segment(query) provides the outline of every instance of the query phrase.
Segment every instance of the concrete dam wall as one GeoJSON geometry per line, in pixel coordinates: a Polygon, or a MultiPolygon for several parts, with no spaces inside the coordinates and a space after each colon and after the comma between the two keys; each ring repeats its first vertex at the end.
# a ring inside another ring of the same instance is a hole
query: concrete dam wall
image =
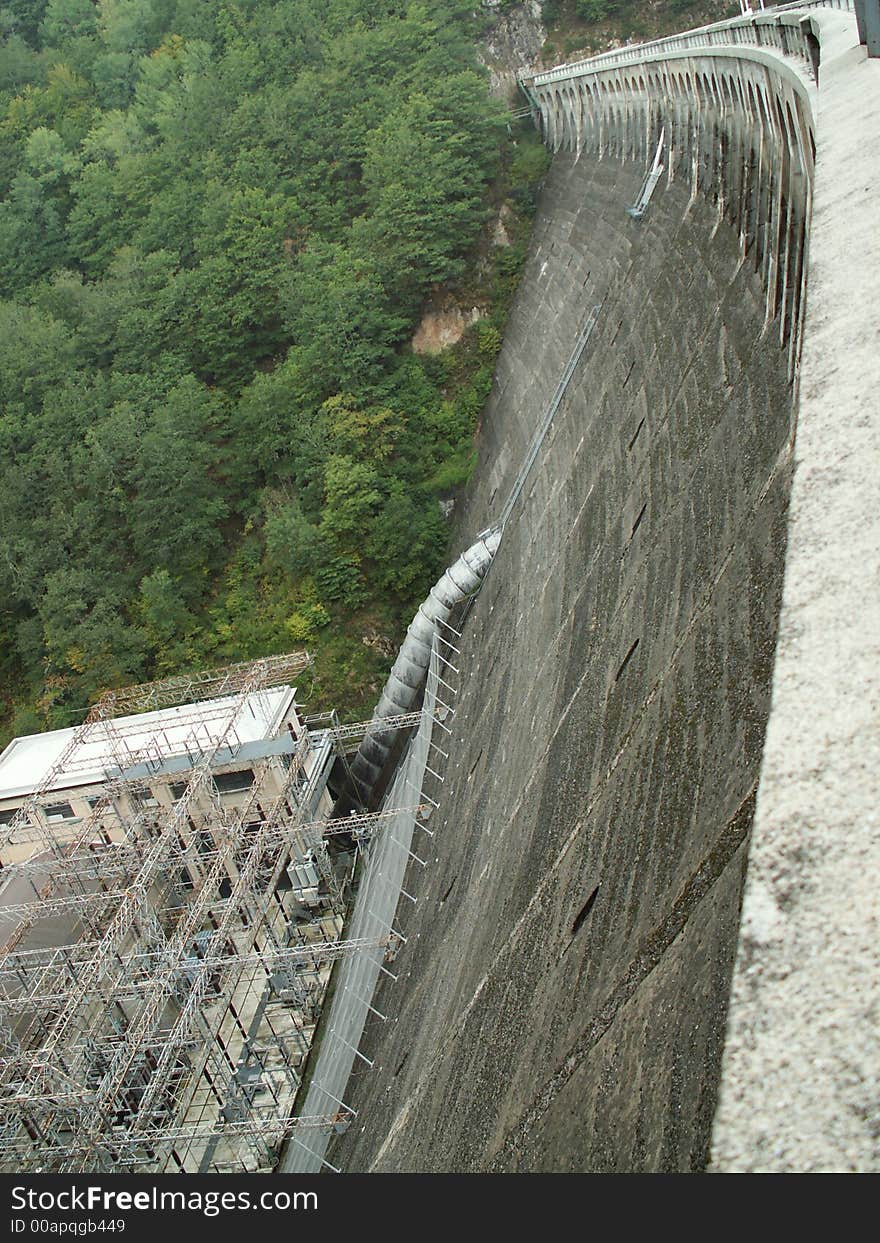
{"type": "Polygon", "coordinates": [[[346,1097],[360,1119],[330,1152],[344,1170],[595,1171],[705,1169],[710,1159],[745,879],[770,707],[785,565],[815,146],[813,102],[819,39],[804,14],[766,34],[777,50],[734,52],[732,34],[708,51],[681,47],[581,74],[542,75],[529,89],[556,155],[540,200],[533,241],[480,436],[480,463],[459,516],[463,544],[497,517],[585,324],[596,321],[464,630],[457,662],[465,675],[431,825],[430,866],[411,870],[399,983],[382,982],[375,1006],[389,1021],[368,1026],[360,1048],[374,1065],[355,1072],[346,1097]],[[641,220],[629,215],[662,134],[664,170],[641,220]]]}

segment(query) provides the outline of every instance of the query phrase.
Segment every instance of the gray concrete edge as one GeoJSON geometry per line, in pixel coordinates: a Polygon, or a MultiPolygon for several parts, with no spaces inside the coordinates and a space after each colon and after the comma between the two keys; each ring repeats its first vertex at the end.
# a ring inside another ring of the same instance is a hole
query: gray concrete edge
{"type": "Polygon", "coordinates": [[[880,887],[880,524],[877,517],[877,480],[880,475],[880,236],[877,209],[880,178],[880,67],[858,45],[852,16],[832,9],[811,13],[821,44],[820,89],[816,100],[817,146],[807,310],[801,360],[798,415],[785,576],[772,698],[749,861],[710,1168],[721,1171],[864,1171],[880,1169],[880,887]]]}

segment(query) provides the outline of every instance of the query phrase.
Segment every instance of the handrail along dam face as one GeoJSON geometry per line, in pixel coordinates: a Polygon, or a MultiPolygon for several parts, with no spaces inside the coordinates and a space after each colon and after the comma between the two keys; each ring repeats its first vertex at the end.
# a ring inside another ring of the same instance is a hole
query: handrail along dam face
{"type": "Polygon", "coordinates": [[[695,1170],[709,1161],[746,866],[768,716],[785,557],[815,149],[813,118],[818,39],[811,18],[799,11],[760,22],[726,23],[705,34],[543,75],[526,84],[555,158],[541,197],[530,255],[506,336],[481,434],[481,461],[459,516],[463,540],[495,519],[593,307],[600,308],[593,331],[510,519],[490,574],[468,620],[460,660],[471,673],[459,697],[430,868],[405,883],[416,890],[399,984],[382,986],[378,1008],[393,1021],[368,1028],[362,1048],[375,1065],[348,1086],[361,1122],[336,1142],[334,1162],[346,1170],[695,1170]],[[664,172],[641,222],[628,216],[662,132],[664,172]]]}

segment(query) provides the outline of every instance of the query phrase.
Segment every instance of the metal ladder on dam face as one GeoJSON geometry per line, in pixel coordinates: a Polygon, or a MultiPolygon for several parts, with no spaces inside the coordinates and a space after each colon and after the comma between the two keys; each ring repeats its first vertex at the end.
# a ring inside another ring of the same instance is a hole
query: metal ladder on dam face
{"type": "Polygon", "coordinates": [[[661,132],[653,163],[645,177],[635,204],[626,207],[627,213],[636,220],[641,220],[645,213],[657,183],[664,169],[661,159],[665,138],[665,126],[661,132]]]}
{"type": "Polygon", "coordinates": [[[538,430],[534,436],[499,517],[498,524],[503,530],[515,506],[561,403],[597,321],[602,304],[598,304],[593,306],[581,331],[538,430]]]}

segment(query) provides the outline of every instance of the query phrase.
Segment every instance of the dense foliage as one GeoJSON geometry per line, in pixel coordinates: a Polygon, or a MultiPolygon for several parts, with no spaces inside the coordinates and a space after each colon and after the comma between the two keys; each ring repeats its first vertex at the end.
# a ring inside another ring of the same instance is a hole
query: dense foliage
{"type": "Polygon", "coordinates": [[[339,626],[357,609],[407,610],[438,570],[447,537],[437,497],[467,474],[475,420],[490,384],[498,333],[490,322],[449,358],[421,359],[406,344],[432,287],[458,279],[488,217],[488,189],[508,139],[502,108],[491,100],[475,62],[471,7],[453,0],[0,0],[0,678],[19,704],[14,729],[66,723],[99,688],[318,640],[338,659],[341,682],[353,669],[339,626]]]}
{"type": "Polygon", "coordinates": [[[541,0],[541,16],[547,32],[547,39],[542,50],[544,65],[550,65],[577,55],[583,56],[615,47],[626,41],[642,41],[676,33],[682,30],[740,14],[738,0],[647,0],[569,0],[541,0]]]}

